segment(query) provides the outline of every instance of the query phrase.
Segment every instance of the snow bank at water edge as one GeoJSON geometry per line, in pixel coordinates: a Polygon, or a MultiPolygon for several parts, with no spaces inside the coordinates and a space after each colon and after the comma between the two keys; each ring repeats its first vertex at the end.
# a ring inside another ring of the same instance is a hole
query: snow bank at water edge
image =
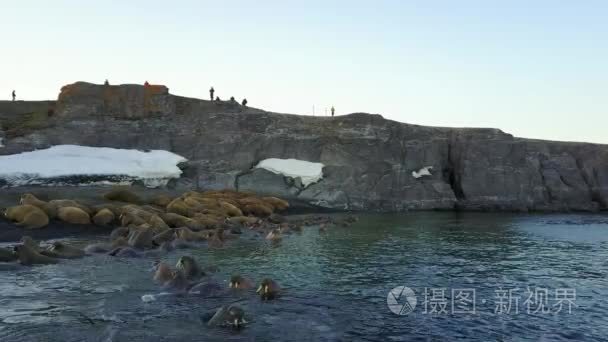
{"type": "Polygon", "coordinates": [[[322,170],[325,164],[311,162],[295,159],[285,159],[271,158],[260,161],[254,168],[261,168],[277,174],[281,174],[285,176],[295,178],[300,177],[303,185],[306,187],[310,184],[314,183],[320,180],[323,176],[322,170]]]}
{"type": "Polygon", "coordinates": [[[134,181],[142,181],[146,186],[153,187],[164,185],[172,178],[179,178],[182,172],[177,165],[188,160],[178,155],[164,150],[153,150],[146,152],[137,150],[69,145],[58,145],[50,148],[17,154],[0,156],[0,185],[9,186],[32,185],[81,185],[104,184],[130,184],[134,181]]]}

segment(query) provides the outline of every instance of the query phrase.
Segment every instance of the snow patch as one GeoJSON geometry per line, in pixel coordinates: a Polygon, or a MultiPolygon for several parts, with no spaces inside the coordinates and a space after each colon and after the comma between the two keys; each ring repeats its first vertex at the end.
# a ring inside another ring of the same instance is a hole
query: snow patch
{"type": "Polygon", "coordinates": [[[322,170],[325,164],[311,162],[295,159],[286,159],[270,158],[260,161],[254,168],[261,168],[277,174],[281,174],[287,177],[295,178],[300,177],[303,185],[305,187],[320,180],[323,176],[322,170]]]}
{"type": "Polygon", "coordinates": [[[422,177],[425,176],[432,176],[431,172],[430,172],[433,168],[433,166],[426,166],[416,171],[412,171],[412,176],[417,179],[422,177]]]}
{"type": "Polygon", "coordinates": [[[17,154],[0,156],[0,184],[4,183],[8,186],[35,185],[87,185],[110,184],[131,184],[135,181],[142,181],[147,187],[157,187],[166,184],[171,178],[179,178],[182,172],[177,165],[188,160],[178,155],[164,150],[153,150],[146,152],[138,150],[80,146],[76,145],[58,145],[50,148],[17,154]]]}
{"type": "Polygon", "coordinates": [[[5,138],[0,137],[0,148],[4,147],[3,143],[3,139],[5,138]]]}

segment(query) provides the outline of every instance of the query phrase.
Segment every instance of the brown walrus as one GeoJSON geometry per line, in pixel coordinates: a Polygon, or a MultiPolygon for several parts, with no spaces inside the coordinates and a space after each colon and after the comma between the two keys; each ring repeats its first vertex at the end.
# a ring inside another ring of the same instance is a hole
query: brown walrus
{"type": "Polygon", "coordinates": [[[107,208],[104,208],[100,210],[93,216],[92,220],[96,225],[101,226],[107,226],[111,224],[115,219],[115,215],[114,214],[111,210],[107,208]]]}
{"type": "Polygon", "coordinates": [[[170,266],[166,263],[157,261],[154,266],[155,270],[154,277],[153,275],[153,280],[162,285],[166,283],[171,280],[174,276],[170,266]]]}
{"type": "Polygon", "coordinates": [[[66,206],[67,207],[62,207],[58,209],[58,218],[63,221],[68,223],[75,224],[81,224],[86,225],[91,224],[90,217],[88,213],[80,208],[76,207],[66,206]]]}
{"type": "Polygon", "coordinates": [[[41,254],[25,245],[16,245],[14,249],[19,261],[23,265],[46,264],[53,264],[58,263],[58,260],[41,254]]]}
{"type": "Polygon", "coordinates": [[[15,223],[15,225],[22,227],[26,229],[38,229],[47,226],[49,222],[49,218],[47,214],[41,209],[33,205],[26,204],[24,205],[20,205],[7,208],[4,214],[7,218],[15,223]]]}
{"type": "Polygon", "coordinates": [[[177,270],[183,272],[186,278],[187,279],[192,281],[200,279],[205,274],[198,264],[195,259],[189,256],[181,256],[176,265],[177,270]]]}
{"type": "Polygon", "coordinates": [[[154,232],[150,229],[143,229],[132,232],[130,235],[128,242],[130,246],[135,248],[142,249],[149,248],[153,246],[154,232]]]}
{"type": "Polygon", "coordinates": [[[48,202],[43,201],[39,199],[31,193],[26,193],[21,196],[20,200],[20,204],[24,205],[25,204],[33,205],[41,209],[46,213],[49,218],[55,218],[57,215],[57,207],[53,205],[48,202]]]}
{"type": "Polygon", "coordinates": [[[47,249],[40,252],[43,255],[54,258],[72,259],[76,258],[80,258],[85,256],[85,251],[62,242],[53,242],[47,249]]]}
{"type": "Polygon", "coordinates": [[[263,279],[259,287],[256,292],[260,295],[263,300],[273,299],[276,298],[281,290],[280,286],[273,280],[269,278],[264,278],[266,279],[263,279]]]}

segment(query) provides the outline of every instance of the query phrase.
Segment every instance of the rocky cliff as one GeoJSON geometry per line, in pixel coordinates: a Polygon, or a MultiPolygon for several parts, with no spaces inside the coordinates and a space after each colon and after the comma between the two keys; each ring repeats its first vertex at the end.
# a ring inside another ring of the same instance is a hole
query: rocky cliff
{"type": "Polygon", "coordinates": [[[317,117],[272,113],[229,102],[214,102],[171,95],[166,87],[133,85],[105,86],[79,82],[63,87],[57,101],[31,102],[0,102],[0,137],[3,141],[0,154],[10,154],[62,144],[169,150],[189,159],[183,177],[171,186],[179,188],[234,188],[275,194],[332,208],[400,211],[412,209],[529,210],[600,210],[608,208],[608,146],[583,143],[554,142],[516,138],[497,129],[447,128],[416,126],[387,120],[381,116],[359,113],[335,117],[317,117]],[[324,163],[324,179],[305,188],[297,181],[252,167],[265,158],[291,158],[324,163]],[[411,173],[425,166],[433,166],[432,175],[415,179],[411,173]]]}

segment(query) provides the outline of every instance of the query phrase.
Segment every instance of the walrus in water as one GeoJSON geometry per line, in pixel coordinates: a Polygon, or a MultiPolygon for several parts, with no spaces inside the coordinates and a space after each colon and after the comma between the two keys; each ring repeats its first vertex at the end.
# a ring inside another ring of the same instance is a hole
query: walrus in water
{"type": "Polygon", "coordinates": [[[205,274],[201,268],[193,258],[188,256],[183,256],[179,258],[179,259],[175,267],[185,275],[186,279],[191,280],[191,281],[200,279],[205,274]]]}
{"type": "Polygon", "coordinates": [[[209,282],[204,282],[198,283],[194,285],[189,289],[188,294],[190,295],[194,295],[206,297],[210,297],[219,296],[227,292],[219,283],[212,281],[209,282]]]}
{"type": "Polygon", "coordinates": [[[255,287],[255,285],[253,281],[240,275],[233,275],[231,278],[229,285],[230,288],[241,289],[251,289],[255,287]]]}
{"type": "Polygon", "coordinates": [[[22,244],[26,246],[35,251],[39,252],[41,249],[39,243],[29,236],[25,235],[27,236],[22,236],[21,240],[22,244]]]}
{"type": "Polygon", "coordinates": [[[244,310],[238,306],[233,304],[234,305],[224,306],[220,307],[212,317],[206,324],[210,327],[218,327],[231,326],[237,328],[244,324],[248,323],[247,322],[244,317],[244,310]]]}
{"type": "Polygon", "coordinates": [[[155,272],[153,278],[153,280],[162,285],[163,285],[169,281],[174,277],[173,271],[170,266],[166,263],[164,262],[156,261],[154,264],[154,268],[155,272]]]}
{"type": "Polygon", "coordinates": [[[150,229],[144,229],[133,232],[128,239],[129,245],[134,248],[143,249],[152,247],[153,245],[154,232],[150,229]]]}
{"type": "Polygon", "coordinates": [[[28,265],[26,266],[37,264],[53,264],[58,263],[58,260],[41,254],[25,245],[16,245],[14,249],[19,261],[23,265],[28,265]]]}
{"type": "Polygon", "coordinates": [[[133,258],[137,258],[141,256],[136,250],[130,247],[118,247],[108,253],[108,255],[116,257],[133,258]]]}
{"type": "Polygon", "coordinates": [[[112,230],[112,232],[110,234],[110,240],[114,240],[118,238],[119,237],[127,237],[129,233],[129,228],[125,227],[119,227],[112,230]]]}
{"type": "Polygon", "coordinates": [[[276,298],[278,295],[280,291],[280,286],[273,280],[269,278],[265,278],[261,283],[259,287],[256,292],[260,295],[263,300],[267,300],[276,298]]]}
{"type": "Polygon", "coordinates": [[[0,262],[9,262],[17,260],[18,258],[15,252],[12,250],[5,248],[0,248],[0,262]]]}
{"type": "Polygon", "coordinates": [[[59,242],[53,242],[47,249],[40,252],[43,255],[54,258],[60,258],[69,259],[80,258],[85,256],[84,250],[71,246],[65,243],[59,242]]]}

